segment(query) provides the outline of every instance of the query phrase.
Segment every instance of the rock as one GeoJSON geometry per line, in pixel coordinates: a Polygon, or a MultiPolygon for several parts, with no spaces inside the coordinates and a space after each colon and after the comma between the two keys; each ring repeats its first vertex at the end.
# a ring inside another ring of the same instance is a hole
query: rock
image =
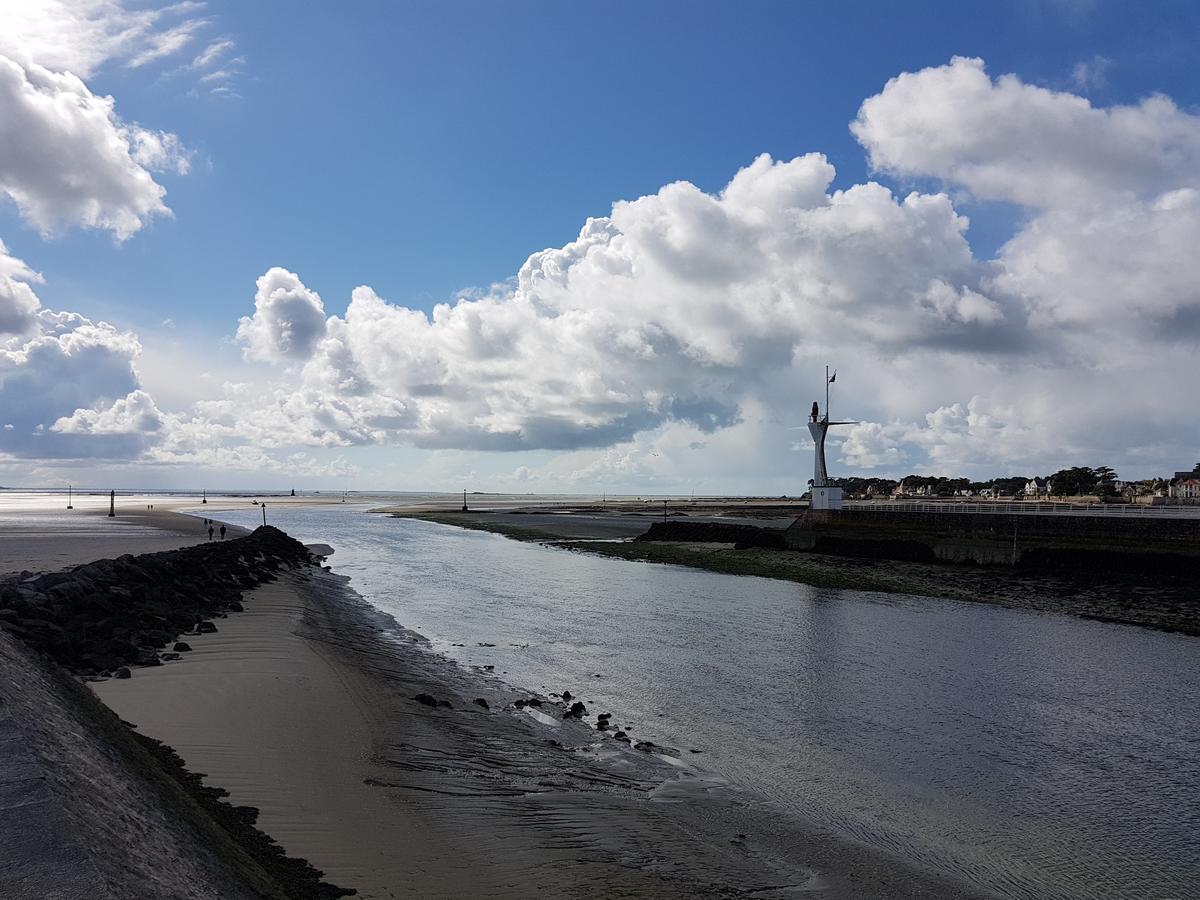
{"type": "Polygon", "coordinates": [[[645,752],[651,752],[659,748],[651,741],[639,741],[633,745],[634,749],[645,752]]]}
{"type": "Polygon", "coordinates": [[[438,705],[438,701],[433,697],[426,693],[419,693],[412,698],[414,701],[430,707],[435,707],[438,705]]]}
{"type": "Polygon", "coordinates": [[[493,647],[497,646],[493,643],[485,642],[478,642],[478,647],[493,647]]]}
{"type": "Polygon", "coordinates": [[[486,710],[491,708],[488,702],[485,698],[474,698],[473,703],[481,707],[486,710]]]}
{"type": "Polygon", "coordinates": [[[601,720],[607,720],[612,718],[612,713],[605,712],[598,714],[597,718],[601,720]]]}
{"type": "Polygon", "coordinates": [[[196,625],[196,632],[200,634],[213,633],[217,633],[217,628],[213,622],[205,620],[207,621],[202,621],[196,625]]]}
{"type": "Polygon", "coordinates": [[[178,641],[173,645],[173,650],[177,652],[187,652],[192,650],[191,646],[187,643],[182,641],[178,641]]]}
{"type": "Polygon", "coordinates": [[[451,703],[443,699],[436,700],[437,707],[442,708],[453,708],[451,703]]]}
{"type": "Polygon", "coordinates": [[[564,718],[581,718],[587,714],[586,706],[581,702],[575,702],[564,715],[564,718]]]}
{"type": "Polygon", "coordinates": [[[542,707],[542,701],[538,698],[534,698],[530,698],[525,701],[529,706],[536,707],[542,707]]]}
{"type": "Polygon", "coordinates": [[[131,678],[131,671],[128,667],[122,666],[113,671],[113,677],[120,679],[127,679],[131,678]]]}
{"type": "Polygon", "coordinates": [[[527,701],[523,699],[519,699],[513,702],[513,706],[517,709],[524,709],[527,704],[527,701]]]}
{"type": "Polygon", "coordinates": [[[570,691],[564,691],[561,693],[561,697],[564,702],[570,702],[573,696],[570,691]]]}
{"type": "Polygon", "coordinates": [[[234,612],[244,612],[244,607],[240,601],[234,601],[228,604],[228,610],[234,612]]]}
{"type": "Polygon", "coordinates": [[[164,661],[172,661],[181,659],[181,654],[172,652],[167,652],[160,655],[160,659],[164,661]]]}
{"type": "Polygon", "coordinates": [[[596,728],[597,730],[604,731],[609,728],[609,723],[607,719],[600,719],[597,721],[596,728]]]}
{"type": "Polygon", "coordinates": [[[629,743],[630,739],[624,731],[618,731],[613,734],[614,739],[627,743],[629,743]]]}

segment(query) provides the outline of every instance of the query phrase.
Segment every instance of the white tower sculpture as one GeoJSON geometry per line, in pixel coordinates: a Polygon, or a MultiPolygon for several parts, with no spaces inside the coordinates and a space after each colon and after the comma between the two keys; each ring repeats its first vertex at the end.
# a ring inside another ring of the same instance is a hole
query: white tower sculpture
{"type": "Polygon", "coordinates": [[[822,416],[817,401],[813,403],[808,428],[815,444],[814,476],[812,484],[810,509],[815,510],[842,509],[842,489],[829,483],[825,459],[825,437],[830,426],[859,424],[851,421],[831,421],[829,414],[829,401],[830,385],[836,380],[836,371],[831,375],[826,365],[825,381],[826,397],[824,413],[822,416]]]}

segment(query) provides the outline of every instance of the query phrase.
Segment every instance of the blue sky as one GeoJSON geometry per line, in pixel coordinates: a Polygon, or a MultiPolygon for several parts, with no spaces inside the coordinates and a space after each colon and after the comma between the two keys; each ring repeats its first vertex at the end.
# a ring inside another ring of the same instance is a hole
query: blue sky
{"type": "MultiPolygon", "coordinates": [[[[1029,82],[1071,90],[1074,66],[1106,58],[1104,80],[1085,91],[1097,103],[1122,103],[1161,91],[1187,107],[1199,103],[1200,9],[1189,3],[1136,5],[1029,1],[1010,4],[620,3],[588,8],[568,3],[352,3],[336,14],[322,4],[210,3],[208,9],[248,58],[236,100],[187,95],[187,80],[139,70],[106,67],[90,84],[96,92],[116,95],[123,117],[177,133],[198,153],[194,174],[164,180],[175,221],[160,221],[117,250],[104,233],[75,233],[45,245],[8,208],[0,222],[16,255],[54,262],[43,298],[65,307],[150,325],[167,317],[203,330],[225,332],[246,309],[250,284],[269,264],[304,268],[305,278],[336,310],[362,282],[406,306],[428,309],[460,290],[510,278],[529,253],[571,240],[585,217],[606,214],[614,199],[633,199],[679,179],[713,191],[761,151],[782,159],[813,150],[825,153],[838,171],[837,186],[868,178],[865,156],[847,128],[860,103],[897,73],[943,63],[954,55],[981,56],[995,72],[1016,72],[1029,82]]],[[[1008,235],[988,228],[989,210],[972,208],[972,244],[986,254],[1008,235]]]]}
{"type": "MultiPolygon", "coordinates": [[[[1140,103],[1154,93],[1168,96],[1188,123],[1197,110],[1200,12],[1191,3],[1020,2],[1000,4],[618,3],[595,7],[561,3],[353,3],[344,5],[210,2],[198,11],[164,15],[153,27],[161,31],[182,20],[200,22],[186,46],[132,68],[129,49],[116,49],[83,78],[93,95],[112,95],[120,120],[175,135],[190,154],[189,172],[156,172],[173,216],[158,215],[122,242],[105,228],[60,227],[48,238],[11,202],[0,203],[0,235],[9,253],[45,277],[35,290],[42,306],[110,322],[141,336],[142,386],[182,408],[203,397],[181,378],[165,379],[153,347],[180,346],[178,365],[262,385],[270,353],[251,354],[234,336],[240,317],[255,313],[255,281],[274,266],[289,270],[322,299],[324,314],[344,315],[353,288],[364,284],[395,307],[427,311],[465,291],[513,280],[529,254],[573,242],[587,217],[608,216],[614,202],[652,195],[682,180],[713,196],[762,152],[781,162],[817,151],[837,170],[830,191],[879,180],[901,199],[911,190],[946,194],[971,224],[967,236],[977,264],[984,265],[1029,221],[1046,212],[928,165],[871,167],[864,142],[849,130],[861,106],[898,75],[946,66],[954,56],[979,57],[992,79],[1011,72],[1025,85],[1086,98],[1097,109],[1140,103]],[[230,43],[211,66],[189,68],[188,62],[223,40],[230,43]],[[225,65],[229,78],[202,80],[225,65]]],[[[427,465],[430,452],[469,453],[469,470],[503,479],[522,466],[534,474],[563,448],[612,455],[619,445],[633,449],[675,418],[619,427],[610,443],[558,441],[493,455],[486,440],[342,436],[303,452],[327,460],[339,453],[368,480],[384,456],[427,465]]],[[[928,468],[965,462],[897,446],[899,453],[858,457],[876,468],[928,468]]],[[[1102,460],[1066,458],[1112,451],[1104,443],[1075,438],[1059,460],[1041,448],[1029,467],[1102,460]]],[[[888,409],[875,385],[862,384],[864,411],[886,427],[890,418],[921,420],[917,411],[888,409]]],[[[778,420],[781,391],[774,387],[735,402],[742,411],[761,406],[778,420]]],[[[597,480],[671,487],[663,472],[597,475],[597,480]]],[[[81,0],[97,16],[154,9],[153,4],[81,0]]],[[[784,484],[786,455],[761,486],[784,484]]],[[[705,477],[715,487],[727,462],[713,461],[705,477]]],[[[925,413],[971,399],[948,394],[925,413]]],[[[37,463],[13,461],[14,471],[40,473],[37,463]]],[[[832,352],[827,339],[801,353],[832,352]]],[[[1021,460],[980,462],[998,470],[1021,460]]],[[[731,472],[729,485],[755,486],[731,472]]]]}

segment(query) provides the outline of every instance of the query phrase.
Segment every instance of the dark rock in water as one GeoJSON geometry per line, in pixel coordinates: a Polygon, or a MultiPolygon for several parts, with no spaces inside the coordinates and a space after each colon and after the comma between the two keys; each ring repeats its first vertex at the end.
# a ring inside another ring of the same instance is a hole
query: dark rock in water
{"type": "Polygon", "coordinates": [[[200,634],[213,633],[217,633],[217,627],[210,621],[201,621],[196,627],[196,632],[200,634]]]}
{"type": "Polygon", "coordinates": [[[597,721],[596,728],[597,730],[604,731],[609,728],[609,724],[608,720],[602,718],[597,721]]]}
{"type": "Polygon", "coordinates": [[[623,731],[619,731],[615,732],[613,736],[616,740],[628,743],[631,741],[627,734],[623,731]]]}
{"type": "Polygon", "coordinates": [[[172,652],[161,653],[160,658],[164,661],[172,661],[181,659],[181,654],[172,652]]]}
{"type": "Polygon", "coordinates": [[[612,718],[612,713],[605,712],[598,714],[597,718],[601,720],[607,720],[612,718]]]}
{"type": "Polygon", "coordinates": [[[192,650],[191,646],[185,642],[181,641],[177,641],[173,646],[173,650],[177,652],[187,652],[192,650]]]}
{"type": "Polygon", "coordinates": [[[495,667],[493,666],[495,665],[484,665],[482,668],[487,671],[493,671],[495,667]]]}
{"type": "Polygon", "coordinates": [[[497,646],[493,643],[485,642],[478,642],[478,647],[493,647],[497,646]]]}
{"type": "Polygon", "coordinates": [[[575,702],[564,715],[565,718],[581,718],[587,714],[586,706],[581,702],[575,702]]]}
{"type": "Polygon", "coordinates": [[[127,667],[123,666],[116,669],[113,673],[113,677],[120,679],[127,679],[131,678],[131,670],[127,667]]]}
{"type": "Polygon", "coordinates": [[[473,703],[485,709],[490,709],[490,706],[488,702],[485,698],[474,698],[473,703]]]}
{"type": "Polygon", "coordinates": [[[542,701],[538,698],[534,697],[529,699],[525,701],[529,706],[536,707],[542,707],[542,701]]]}
{"type": "Polygon", "coordinates": [[[570,691],[564,691],[560,694],[564,702],[570,702],[573,696],[570,691]]]}
{"type": "Polygon", "coordinates": [[[233,601],[228,604],[229,611],[236,612],[243,612],[244,608],[241,602],[237,601],[233,601]]]}
{"type": "Polygon", "coordinates": [[[513,702],[513,706],[518,709],[522,709],[526,706],[528,701],[523,699],[519,699],[513,702]]]}
{"type": "Polygon", "coordinates": [[[645,752],[651,752],[659,748],[651,741],[639,741],[633,745],[634,749],[645,752]]]}
{"type": "Polygon", "coordinates": [[[438,705],[438,701],[433,697],[426,693],[419,693],[412,698],[414,701],[430,707],[435,707],[438,705]]]}

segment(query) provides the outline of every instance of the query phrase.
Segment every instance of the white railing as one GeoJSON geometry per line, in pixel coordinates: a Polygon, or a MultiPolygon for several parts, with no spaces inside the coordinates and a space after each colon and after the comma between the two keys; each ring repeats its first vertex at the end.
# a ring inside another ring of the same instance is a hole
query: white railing
{"type": "Polygon", "coordinates": [[[1048,502],[963,502],[951,500],[934,502],[924,501],[890,501],[846,500],[843,508],[877,511],[994,514],[1004,514],[1168,518],[1200,518],[1200,506],[1156,506],[1133,504],[1123,504],[1048,502]]]}

